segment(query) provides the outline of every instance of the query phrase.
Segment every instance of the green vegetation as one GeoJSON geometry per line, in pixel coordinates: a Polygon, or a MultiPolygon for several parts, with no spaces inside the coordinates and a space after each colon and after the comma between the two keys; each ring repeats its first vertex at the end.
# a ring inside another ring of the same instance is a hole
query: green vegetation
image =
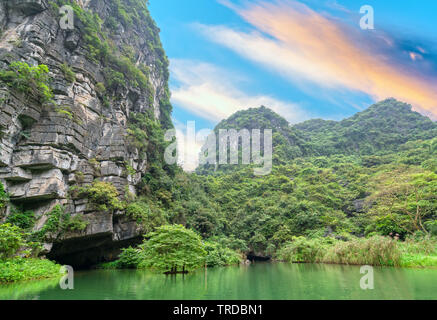
{"type": "MultiPolygon", "coordinates": [[[[383,257],[362,255],[363,261],[376,264],[401,265],[407,255],[399,251],[407,237],[420,234],[426,237],[436,236],[437,201],[437,164],[437,125],[427,118],[411,111],[411,106],[390,99],[375,105],[351,118],[339,122],[316,120],[290,127],[285,120],[265,107],[241,111],[220,123],[215,129],[273,128],[274,165],[272,173],[265,177],[253,176],[253,166],[232,166],[220,165],[215,172],[210,166],[200,166],[196,172],[202,176],[191,175],[189,179],[200,187],[190,201],[201,203],[206,197],[210,202],[202,206],[213,208],[210,216],[202,215],[202,224],[189,222],[201,220],[197,212],[187,213],[186,225],[207,237],[217,236],[238,239],[245,252],[257,252],[267,256],[293,257],[296,261],[321,261],[333,263],[359,263],[353,259],[354,253],[373,248],[381,251],[383,257]],[[338,251],[338,258],[325,256],[329,248],[338,251]],[[397,234],[398,245],[393,251],[389,245],[397,234]],[[203,231],[208,222],[216,226],[214,230],[203,231]],[[319,126],[325,128],[317,134],[319,126]]],[[[428,258],[430,254],[421,250],[409,256],[424,254],[428,258]]]]}
{"type": "Polygon", "coordinates": [[[6,259],[11,257],[18,253],[18,252],[25,244],[22,231],[19,227],[7,223],[0,225],[0,259],[6,259]]]}
{"type": "Polygon", "coordinates": [[[55,277],[59,275],[60,266],[48,260],[33,258],[30,256],[36,256],[40,249],[41,244],[25,240],[30,236],[17,226],[5,223],[0,225],[0,283],[11,282],[26,280],[55,277]]]}
{"type": "Polygon", "coordinates": [[[166,218],[161,210],[151,210],[151,209],[147,202],[143,201],[136,201],[127,205],[126,210],[126,215],[131,218],[139,224],[142,228],[142,231],[146,234],[153,231],[155,228],[166,224],[166,218]]]}
{"type": "Polygon", "coordinates": [[[7,216],[6,221],[7,222],[16,226],[24,230],[27,230],[32,229],[35,223],[35,215],[33,211],[26,210],[28,211],[17,210],[17,208],[13,207],[11,209],[11,213],[7,216]]]}
{"type": "Polygon", "coordinates": [[[314,238],[310,239],[303,237],[294,237],[291,242],[286,243],[277,253],[276,258],[280,260],[292,262],[313,262],[345,264],[384,266],[393,266],[414,267],[437,266],[437,240],[426,237],[419,239],[409,239],[403,242],[396,238],[378,236],[374,236],[370,238],[352,238],[347,241],[338,240],[330,237],[324,238],[314,238]]]}
{"type": "Polygon", "coordinates": [[[192,231],[185,228],[181,225],[168,225],[157,228],[154,232],[147,235],[148,240],[143,243],[140,247],[141,251],[142,260],[138,266],[140,268],[148,268],[166,273],[171,273],[188,272],[204,265],[206,253],[201,238],[192,231]]]}
{"type": "Polygon", "coordinates": [[[2,183],[0,181],[0,217],[2,216],[3,212],[6,207],[7,202],[8,204],[9,199],[8,195],[6,192],[4,187],[2,183]]]}
{"type": "Polygon", "coordinates": [[[75,74],[69,65],[65,63],[64,63],[60,65],[60,68],[65,78],[69,83],[73,83],[76,79],[76,75],[75,74]]]}
{"type": "Polygon", "coordinates": [[[47,278],[53,278],[61,276],[60,271],[61,266],[54,263],[48,260],[43,259],[29,258],[14,258],[12,259],[0,260],[0,283],[17,282],[15,281],[31,280],[47,278]]]}
{"type": "Polygon", "coordinates": [[[0,70],[0,81],[4,82],[10,87],[26,95],[33,97],[42,103],[52,102],[53,94],[49,84],[48,68],[46,65],[30,66],[26,62],[15,61],[10,64],[7,70],[0,70]]]}
{"type": "Polygon", "coordinates": [[[212,241],[205,242],[197,235],[192,231],[185,228],[181,225],[166,225],[156,228],[154,232],[148,233],[142,245],[137,248],[130,247],[123,250],[116,261],[102,264],[100,267],[106,269],[114,269],[145,268],[170,274],[188,272],[205,265],[209,267],[225,266],[239,264],[242,259],[242,254],[223,245],[212,241]]]}
{"type": "Polygon", "coordinates": [[[242,255],[236,251],[219,244],[220,243],[209,242],[205,242],[205,249],[207,253],[206,258],[206,265],[209,267],[219,267],[239,264],[242,260],[242,255]]]}
{"type": "Polygon", "coordinates": [[[112,262],[104,263],[99,266],[99,268],[104,269],[134,269],[138,268],[142,260],[141,254],[141,250],[137,248],[128,247],[123,249],[119,255],[117,260],[112,262]]]}
{"type": "Polygon", "coordinates": [[[109,211],[111,212],[124,209],[124,205],[118,198],[119,194],[116,188],[110,183],[105,182],[96,180],[91,185],[83,187],[69,189],[74,198],[87,198],[90,202],[93,209],[104,212],[109,211]]]}
{"type": "MultiPolygon", "coordinates": [[[[88,224],[79,216],[71,217],[69,213],[65,213],[62,206],[56,205],[50,212],[46,213],[47,219],[41,230],[37,231],[33,230],[36,220],[34,212],[11,206],[11,211],[6,218],[4,223],[0,223],[0,283],[56,277],[60,277],[60,266],[49,260],[37,258],[42,250],[42,242],[54,240],[63,232],[84,230],[88,224]]],[[[4,190],[1,182],[0,189],[4,190]]]]}

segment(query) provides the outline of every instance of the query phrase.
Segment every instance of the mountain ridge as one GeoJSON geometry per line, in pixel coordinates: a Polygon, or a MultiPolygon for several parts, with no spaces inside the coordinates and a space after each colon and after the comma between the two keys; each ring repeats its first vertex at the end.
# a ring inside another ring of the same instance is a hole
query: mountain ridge
{"type": "MultiPolygon", "coordinates": [[[[397,151],[401,145],[411,141],[432,139],[437,136],[437,123],[426,116],[412,110],[412,106],[391,98],[373,104],[366,109],[340,121],[317,119],[313,119],[292,125],[285,119],[267,107],[263,106],[240,111],[221,121],[214,129],[217,134],[219,129],[273,129],[273,151],[274,163],[279,164],[298,157],[315,156],[324,156],[337,154],[365,156],[397,151]]],[[[197,173],[203,173],[211,172],[212,166],[198,167],[197,173]]],[[[231,166],[223,165],[221,167],[229,170],[231,166]]]]}

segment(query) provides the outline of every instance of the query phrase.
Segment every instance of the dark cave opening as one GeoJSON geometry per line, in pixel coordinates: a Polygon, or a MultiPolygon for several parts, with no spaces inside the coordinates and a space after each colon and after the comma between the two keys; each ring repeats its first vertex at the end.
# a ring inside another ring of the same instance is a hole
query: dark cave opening
{"type": "Polygon", "coordinates": [[[251,252],[247,255],[247,259],[252,262],[266,262],[271,260],[271,257],[269,256],[264,256],[256,255],[255,253],[251,252]]]}
{"type": "Polygon", "coordinates": [[[112,234],[104,234],[102,235],[87,237],[76,239],[71,239],[60,242],[55,242],[51,250],[47,255],[47,258],[56,262],[62,265],[67,265],[72,266],[74,270],[87,270],[95,268],[99,263],[110,262],[116,260],[121,251],[121,249],[141,243],[141,237],[134,238],[122,241],[113,242],[112,234]]]}

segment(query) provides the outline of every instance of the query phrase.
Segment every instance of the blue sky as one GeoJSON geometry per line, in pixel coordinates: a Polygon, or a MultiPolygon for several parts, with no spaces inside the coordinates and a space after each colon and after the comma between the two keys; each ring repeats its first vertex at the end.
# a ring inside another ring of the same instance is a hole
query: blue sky
{"type": "Polygon", "coordinates": [[[412,104],[414,109],[435,119],[437,114],[437,89],[437,44],[434,40],[437,29],[437,1],[429,0],[419,1],[339,0],[263,0],[150,0],[150,11],[161,31],[161,39],[170,61],[172,101],[174,107],[173,118],[177,127],[189,121],[196,121],[196,130],[213,127],[222,119],[239,110],[264,104],[276,111],[294,124],[310,118],[340,119],[350,116],[377,101],[389,97],[394,97],[412,104]],[[362,16],[359,11],[362,5],[370,5],[374,8],[375,30],[360,30],[359,23],[362,16]]]}

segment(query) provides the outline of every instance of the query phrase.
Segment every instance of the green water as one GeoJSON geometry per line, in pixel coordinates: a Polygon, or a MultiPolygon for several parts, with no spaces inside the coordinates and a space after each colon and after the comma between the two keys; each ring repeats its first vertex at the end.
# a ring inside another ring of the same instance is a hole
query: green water
{"type": "Polygon", "coordinates": [[[274,263],[261,263],[248,266],[241,266],[203,270],[187,275],[168,276],[154,274],[146,271],[126,270],[104,270],[80,272],[75,273],[74,290],[61,290],[57,280],[35,281],[5,286],[0,286],[0,299],[76,299],[80,300],[95,299],[102,300],[106,299],[183,300],[223,300],[246,299],[250,300],[267,299],[289,300],[310,299],[333,299],[337,300],[350,299],[437,299],[437,269],[374,268],[374,290],[364,290],[360,289],[360,268],[354,266],[274,263]]]}

